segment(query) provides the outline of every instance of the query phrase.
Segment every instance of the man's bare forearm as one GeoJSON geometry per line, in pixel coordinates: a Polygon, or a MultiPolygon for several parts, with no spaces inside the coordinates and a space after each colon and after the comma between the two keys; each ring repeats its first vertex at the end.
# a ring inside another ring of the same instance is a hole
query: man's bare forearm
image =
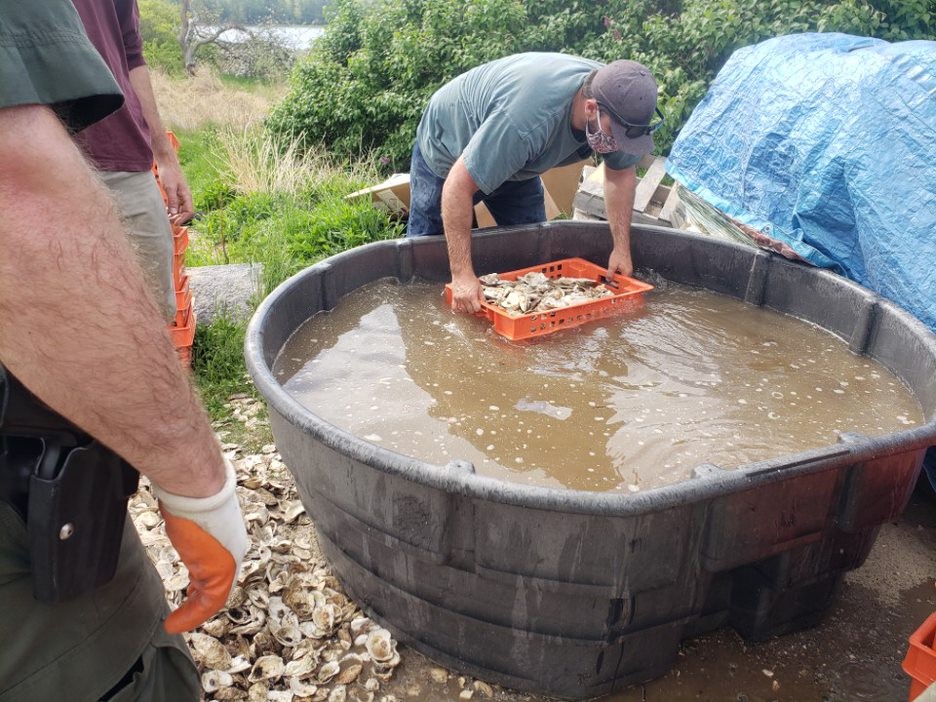
{"type": "Polygon", "coordinates": [[[460,157],[452,168],[443,186],[441,208],[452,276],[452,308],[459,312],[474,313],[480,310],[483,298],[480,283],[475,276],[471,252],[471,228],[473,212],[473,195],[477,190],[477,186],[460,157]]]}
{"type": "Polygon", "coordinates": [[[473,216],[473,194],[478,189],[461,159],[458,158],[443,186],[441,201],[441,210],[448,247],[450,265],[453,277],[474,277],[473,265],[471,255],[471,228],[473,216]]]}
{"type": "Polygon", "coordinates": [[[450,265],[453,278],[460,277],[474,277],[473,265],[471,254],[471,200],[470,196],[466,199],[457,195],[447,198],[443,190],[442,209],[450,265]]]}
{"type": "Polygon", "coordinates": [[[144,118],[149,128],[154,157],[158,167],[160,179],[166,196],[168,213],[173,224],[182,224],[189,220],[194,211],[190,189],[186,181],[177,156],[168,138],[159,115],[148,69],[144,64],[131,70],[129,74],[132,87],[138,98],[142,108],[144,118]]]}
{"type": "Polygon", "coordinates": [[[607,212],[615,246],[630,250],[630,229],[633,212],[636,184],[636,175],[634,167],[618,171],[606,167],[604,189],[607,212]]]}
{"type": "Polygon", "coordinates": [[[604,184],[605,203],[613,241],[613,248],[608,267],[610,272],[618,271],[626,275],[631,275],[632,269],[630,231],[636,188],[636,172],[633,167],[621,170],[608,169],[606,166],[604,184]]]}
{"type": "Polygon", "coordinates": [[[169,492],[195,497],[215,494],[224,483],[224,467],[210,424],[175,354],[165,326],[122,229],[111,200],[51,110],[37,106],[0,109],[0,303],[0,361],[45,403],[104,443],[169,492]]]}

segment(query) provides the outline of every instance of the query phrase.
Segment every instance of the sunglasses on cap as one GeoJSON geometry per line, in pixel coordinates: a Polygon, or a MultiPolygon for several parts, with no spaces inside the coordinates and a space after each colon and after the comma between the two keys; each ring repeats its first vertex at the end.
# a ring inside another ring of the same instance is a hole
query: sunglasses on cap
{"type": "Polygon", "coordinates": [[[625,136],[630,139],[635,139],[645,135],[651,135],[661,127],[665,121],[665,117],[659,108],[655,108],[655,114],[659,117],[658,121],[649,124],[641,125],[631,123],[624,119],[612,109],[606,105],[599,103],[600,108],[607,112],[619,124],[625,127],[625,136]]]}

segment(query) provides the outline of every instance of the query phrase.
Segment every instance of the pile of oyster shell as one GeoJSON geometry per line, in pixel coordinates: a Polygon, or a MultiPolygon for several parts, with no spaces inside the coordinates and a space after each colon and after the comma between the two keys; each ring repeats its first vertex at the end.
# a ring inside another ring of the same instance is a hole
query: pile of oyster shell
{"type": "MultiPolygon", "coordinates": [[[[345,595],[322,558],[311,522],[298,498],[292,479],[273,445],[264,446],[259,454],[244,455],[238,444],[222,443],[222,448],[235,465],[238,477],[237,491],[252,542],[242,565],[240,583],[233,589],[225,609],[186,637],[199,669],[205,699],[292,702],[370,702],[397,699],[391,695],[376,696],[401,660],[391,633],[371,620],[345,595]]],[[[188,573],[166,536],[157,505],[145,478],[138,493],[130,500],[129,511],[146,548],[164,582],[171,606],[179,605],[188,584],[188,573]]],[[[262,422],[262,404],[241,394],[231,399],[234,417],[249,427],[262,422]]],[[[217,435],[224,441],[225,431],[217,435]]]]}
{"type": "Polygon", "coordinates": [[[496,272],[479,277],[484,297],[487,302],[498,306],[514,315],[548,311],[612,296],[616,294],[598,281],[587,278],[563,277],[550,278],[540,272],[529,272],[513,280],[502,279],[496,272]]]}

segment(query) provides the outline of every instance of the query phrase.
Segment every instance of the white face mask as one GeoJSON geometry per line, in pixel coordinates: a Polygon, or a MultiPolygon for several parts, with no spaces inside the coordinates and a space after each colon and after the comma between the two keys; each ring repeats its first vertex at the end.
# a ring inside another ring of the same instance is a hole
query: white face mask
{"type": "Polygon", "coordinates": [[[613,135],[603,131],[601,125],[601,118],[600,109],[596,108],[596,118],[598,125],[598,130],[594,132],[589,131],[589,120],[586,119],[585,131],[587,140],[589,146],[594,152],[602,154],[612,153],[619,150],[613,135]]]}

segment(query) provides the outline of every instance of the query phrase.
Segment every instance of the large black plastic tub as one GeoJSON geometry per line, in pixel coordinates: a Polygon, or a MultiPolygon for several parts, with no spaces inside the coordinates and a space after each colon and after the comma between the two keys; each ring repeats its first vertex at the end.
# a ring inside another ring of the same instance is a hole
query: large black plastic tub
{"type": "MultiPolygon", "coordinates": [[[[288,337],[315,312],[332,308],[344,294],[379,278],[449,280],[445,241],[440,237],[382,242],[354,249],[318,263],[288,280],[264,301],[251,322],[245,347],[253,380],[268,402],[274,437],[318,531],[325,554],[344,586],[369,614],[390,628],[398,637],[439,662],[506,686],[572,698],[595,696],[661,675],[674,663],[680,639],[729,623],[748,639],[756,640],[815,624],[828,607],[844,572],[862,565],[882,523],[900,515],[916,481],[925,449],[936,441],[936,339],[919,321],[867,290],[840,277],[758,250],[655,227],[635,227],[632,235],[635,264],[677,282],[702,287],[813,322],[843,338],[854,351],[876,359],[906,381],[924,408],[926,424],[877,438],[847,435],[836,445],[724,471],[713,465],[699,465],[693,479],[673,486],[625,495],[530,487],[478,476],[468,462],[433,465],[381,448],[325,422],[284,392],[270,368],[288,337]]],[[[509,270],[574,256],[606,264],[612,238],[605,224],[566,222],[491,231],[474,237],[476,273],[509,270]]]]}

